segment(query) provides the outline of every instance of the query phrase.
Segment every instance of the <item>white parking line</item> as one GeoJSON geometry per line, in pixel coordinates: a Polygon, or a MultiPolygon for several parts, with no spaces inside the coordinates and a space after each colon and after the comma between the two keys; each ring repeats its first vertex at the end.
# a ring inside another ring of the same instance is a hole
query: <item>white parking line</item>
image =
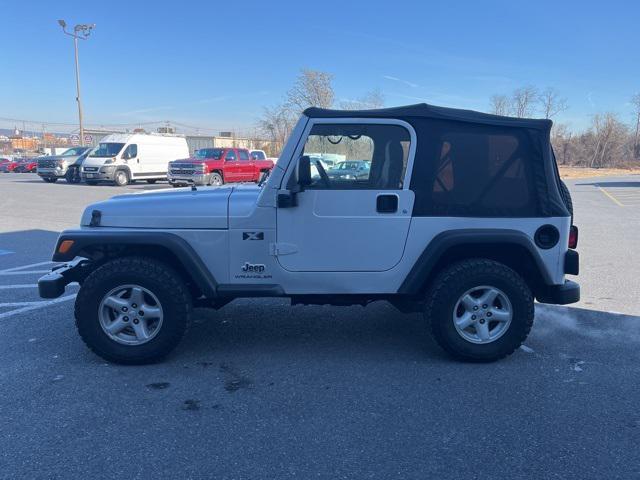
{"type": "Polygon", "coordinates": [[[8,318],[9,317],[30,311],[36,310],[47,307],[51,305],[75,299],[77,294],[70,295],[47,301],[37,302],[33,304],[27,305],[17,309],[2,313],[0,313],[0,319],[8,318]]]}
{"type": "Polygon", "coordinates": [[[0,290],[9,289],[31,288],[36,288],[38,284],[15,284],[13,285],[0,285],[0,290]]]}
{"type": "Polygon", "coordinates": [[[0,271],[0,276],[10,276],[19,275],[38,274],[45,274],[50,272],[50,270],[31,270],[29,271],[0,271]]]}
{"type": "Polygon", "coordinates": [[[22,269],[24,269],[41,266],[45,265],[49,265],[57,262],[48,261],[44,261],[46,262],[41,262],[37,263],[24,265],[16,267],[0,270],[0,274],[4,274],[6,273],[18,271],[22,271],[22,269]]]}
{"type": "MultiPolygon", "coordinates": [[[[0,290],[18,289],[25,288],[36,288],[39,286],[36,284],[15,284],[11,285],[0,285],[0,290]]],[[[70,286],[76,286],[79,284],[76,282],[72,282],[67,285],[70,286]]]]}

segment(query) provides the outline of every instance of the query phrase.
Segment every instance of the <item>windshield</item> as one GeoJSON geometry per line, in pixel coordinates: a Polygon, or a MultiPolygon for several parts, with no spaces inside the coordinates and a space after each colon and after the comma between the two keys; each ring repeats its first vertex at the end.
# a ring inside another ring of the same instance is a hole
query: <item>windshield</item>
{"type": "Polygon", "coordinates": [[[99,146],[88,156],[95,157],[112,157],[117,155],[121,151],[125,144],[123,143],[100,143],[99,146]]]}
{"type": "Polygon", "coordinates": [[[207,148],[203,149],[196,150],[194,154],[195,158],[200,159],[212,159],[219,160],[224,152],[224,149],[216,148],[207,148]]]}
{"type": "Polygon", "coordinates": [[[67,150],[66,150],[60,155],[63,156],[78,156],[85,152],[88,149],[85,147],[77,147],[75,148],[71,148],[67,150]]]}

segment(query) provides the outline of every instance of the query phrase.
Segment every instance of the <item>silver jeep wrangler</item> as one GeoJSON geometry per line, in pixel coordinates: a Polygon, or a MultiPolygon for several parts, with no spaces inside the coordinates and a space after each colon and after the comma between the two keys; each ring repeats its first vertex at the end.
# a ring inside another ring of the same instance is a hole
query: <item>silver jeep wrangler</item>
{"type": "Polygon", "coordinates": [[[123,195],[87,207],[78,229],[61,232],[52,260],[64,263],[39,280],[40,295],[45,298],[59,297],[71,281],[81,285],[75,304],[76,324],[81,337],[95,353],[112,362],[135,364],[153,362],[165,356],[179,343],[189,325],[194,307],[219,308],[238,297],[289,297],[293,304],[363,305],[385,299],[403,311],[422,311],[437,342],[452,356],[469,361],[492,361],[509,355],[523,343],[533,324],[535,299],[545,303],[566,304],[579,301],[579,284],[564,278],[566,274],[578,275],[577,235],[569,192],[560,180],[549,138],[551,121],[511,118],[423,104],[378,110],[340,111],[312,108],[303,113],[270,176],[259,185],[206,187],[123,195]],[[315,152],[370,164],[366,175],[329,174],[315,152]]]}

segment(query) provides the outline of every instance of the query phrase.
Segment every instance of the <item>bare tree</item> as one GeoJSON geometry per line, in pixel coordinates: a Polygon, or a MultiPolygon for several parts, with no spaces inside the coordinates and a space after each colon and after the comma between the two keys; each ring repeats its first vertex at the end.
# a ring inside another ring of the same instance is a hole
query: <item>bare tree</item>
{"type": "Polygon", "coordinates": [[[296,113],[300,113],[309,107],[314,107],[329,108],[333,106],[334,100],[334,93],[332,85],[333,76],[329,73],[307,69],[302,69],[300,74],[292,87],[287,94],[286,104],[290,109],[296,113]]]}
{"type": "Polygon", "coordinates": [[[259,131],[266,136],[272,146],[272,151],[269,152],[270,155],[277,155],[281,150],[295,125],[296,117],[285,105],[278,105],[271,107],[264,107],[263,116],[259,121],[257,126],[259,131]]]}
{"type": "Polygon", "coordinates": [[[500,94],[494,94],[490,99],[490,113],[497,115],[508,115],[510,112],[510,100],[508,96],[500,94]]]}
{"type": "Polygon", "coordinates": [[[549,119],[558,114],[568,109],[567,99],[559,96],[561,95],[554,88],[548,87],[540,93],[538,99],[545,118],[549,119]]]}
{"type": "Polygon", "coordinates": [[[571,161],[572,144],[573,134],[569,129],[567,125],[565,124],[554,123],[551,133],[551,140],[558,163],[564,165],[569,164],[571,161]]]}
{"type": "Polygon", "coordinates": [[[512,111],[513,115],[520,118],[531,117],[534,112],[535,103],[537,102],[539,95],[537,88],[533,86],[527,86],[514,90],[512,96],[512,111]]]}
{"type": "Polygon", "coordinates": [[[640,93],[637,93],[631,97],[631,102],[634,108],[635,120],[635,131],[633,147],[634,159],[640,159],[640,103],[640,93]]]}
{"type": "Polygon", "coordinates": [[[620,121],[614,113],[606,113],[602,114],[597,114],[593,117],[592,124],[590,131],[590,158],[588,166],[595,168],[600,168],[606,166],[617,166],[623,162],[627,153],[625,146],[629,137],[627,127],[620,121]]]}
{"type": "Polygon", "coordinates": [[[378,88],[367,93],[359,99],[353,100],[345,100],[340,103],[340,108],[344,110],[350,110],[373,109],[384,107],[385,101],[384,95],[378,88]]]}

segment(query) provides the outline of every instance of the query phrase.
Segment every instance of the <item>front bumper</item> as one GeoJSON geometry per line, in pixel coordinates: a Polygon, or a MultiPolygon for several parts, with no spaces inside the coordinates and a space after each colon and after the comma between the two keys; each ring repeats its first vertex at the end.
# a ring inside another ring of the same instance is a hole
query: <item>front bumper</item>
{"type": "Polygon", "coordinates": [[[81,177],[83,181],[113,181],[116,169],[115,165],[110,166],[104,166],[100,167],[95,171],[87,171],[83,168],[81,172],[81,177]]]}
{"type": "Polygon", "coordinates": [[[38,290],[41,298],[57,298],[63,294],[67,285],[73,282],[82,282],[89,272],[89,268],[90,261],[84,258],[76,258],[76,259],[56,267],[49,273],[45,275],[38,280],[38,290]]]}
{"type": "Polygon", "coordinates": [[[62,178],[66,175],[67,169],[44,168],[37,168],[37,173],[40,177],[47,178],[62,178]]]}
{"type": "Polygon", "coordinates": [[[190,175],[186,174],[174,174],[168,173],[167,178],[170,184],[174,184],[187,185],[191,184],[200,185],[206,185],[210,183],[211,173],[193,174],[190,175]]]}
{"type": "Polygon", "coordinates": [[[536,299],[541,303],[563,305],[574,303],[580,301],[580,285],[574,281],[566,280],[564,284],[558,285],[545,286],[542,290],[536,293],[536,299]]]}

